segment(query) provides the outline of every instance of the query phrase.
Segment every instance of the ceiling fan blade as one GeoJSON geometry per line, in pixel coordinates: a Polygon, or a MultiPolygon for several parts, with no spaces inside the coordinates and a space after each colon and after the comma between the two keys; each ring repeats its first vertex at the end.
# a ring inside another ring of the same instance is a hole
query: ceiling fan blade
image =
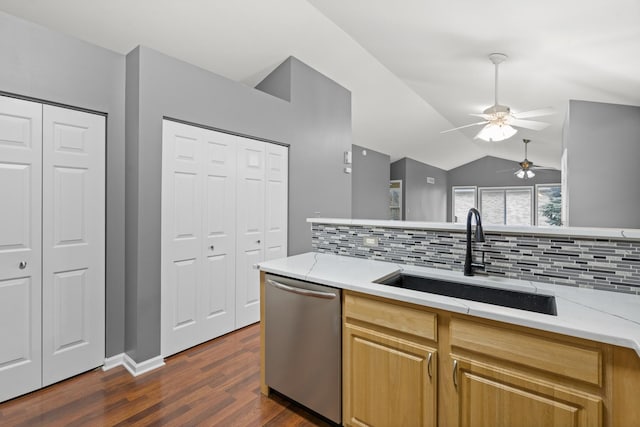
{"type": "Polygon", "coordinates": [[[557,169],[552,167],[536,166],[532,166],[528,168],[534,170],[539,170],[543,171],[545,170],[556,171],[560,171],[557,169]]]}
{"type": "Polygon", "coordinates": [[[557,112],[551,107],[515,113],[515,112],[510,113],[517,119],[522,119],[526,118],[546,116],[555,114],[557,112]]]}
{"type": "Polygon", "coordinates": [[[474,126],[481,125],[488,123],[488,121],[481,121],[483,122],[478,122],[466,125],[465,125],[451,129],[446,130],[439,132],[441,133],[445,133],[470,127],[474,126]]]}
{"type": "Polygon", "coordinates": [[[521,120],[510,116],[507,120],[507,124],[514,126],[538,131],[546,128],[551,124],[537,121],[527,120],[521,120]]]}

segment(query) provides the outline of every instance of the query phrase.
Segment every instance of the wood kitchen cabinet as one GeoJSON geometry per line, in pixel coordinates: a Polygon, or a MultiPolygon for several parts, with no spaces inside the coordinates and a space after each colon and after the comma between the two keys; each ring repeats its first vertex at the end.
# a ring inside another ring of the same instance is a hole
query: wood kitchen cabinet
{"type": "Polygon", "coordinates": [[[575,340],[571,341],[559,340],[552,336],[506,327],[465,316],[452,315],[449,324],[449,342],[451,350],[452,374],[451,382],[456,393],[454,398],[457,421],[454,425],[465,427],[478,425],[499,427],[540,426],[594,427],[603,425],[603,364],[607,351],[604,345],[575,340]]]}
{"type": "Polygon", "coordinates": [[[434,314],[395,304],[389,304],[375,299],[347,294],[344,301],[343,356],[343,423],[349,426],[436,426],[437,354],[435,347],[437,319],[434,314]]]}
{"type": "Polygon", "coordinates": [[[446,311],[433,309],[348,291],[343,292],[343,423],[347,426],[408,426],[512,427],[525,426],[618,427],[637,426],[640,414],[637,398],[640,393],[640,358],[630,349],[446,311]]]}
{"type": "Polygon", "coordinates": [[[458,426],[464,427],[479,426],[508,427],[528,426],[581,427],[593,427],[602,425],[602,398],[570,388],[559,387],[555,384],[545,382],[536,377],[513,373],[496,367],[479,364],[472,361],[456,361],[456,378],[457,399],[453,400],[456,404],[456,410],[458,414],[458,426]]]}

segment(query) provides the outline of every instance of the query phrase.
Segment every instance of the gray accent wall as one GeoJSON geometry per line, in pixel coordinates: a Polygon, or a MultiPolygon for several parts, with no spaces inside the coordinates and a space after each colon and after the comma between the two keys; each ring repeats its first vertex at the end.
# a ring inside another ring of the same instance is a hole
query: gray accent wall
{"type": "Polygon", "coordinates": [[[290,58],[259,86],[261,90],[254,89],[144,47],[139,47],[127,55],[127,199],[126,212],[127,244],[126,352],[135,362],[142,362],[160,355],[161,349],[160,259],[161,167],[162,118],[166,117],[233,132],[289,144],[289,255],[311,250],[311,230],[305,219],[318,212],[326,216],[347,218],[351,216],[351,175],[343,174],[342,153],[351,148],[351,101],[350,92],[294,58],[290,58]],[[286,85],[290,86],[290,102],[279,97],[287,93],[286,85]]]}
{"type": "Polygon", "coordinates": [[[124,352],[125,246],[125,179],[124,175],[125,153],[125,57],[119,54],[45,28],[4,13],[0,11],[0,91],[24,97],[100,112],[107,114],[106,171],[107,176],[106,187],[106,357],[124,352]]]}
{"type": "Polygon", "coordinates": [[[565,139],[562,143],[567,150],[567,168],[566,175],[568,191],[568,225],[575,226],[629,228],[640,228],[640,168],[638,164],[640,157],[640,107],[571,100],[564,129],[565,139]]]}
{"type": "Polygon", "coordinates": [[[403,180],[403,219],[410,221],[421,221],[442,222],[446,221],[447,205],[448,171],[408,158],[403,158],[393,163],[391,167],[391,180],[403,180]],[[428,178],[433,178],[433,183],[428,183],[428,178]]]}
{"type": "Polygon", "coordinates": [[[358,145],[352,145],[352,164],[344,167],[352,167],[352,218],[379,219],[389,219],[390,215],[389,204],[390,156],[358,145]],[[366,155],[362,154],[366,149],[366,155]]]}
{"type": "Polygon", "coordinates": [[[451,208],[452,186],[461,186],[496,187],[519,186],[534,186],[537,184],[560,184],[561,180],[561,172],[554,170],[536,171],[535,177],[525,180],[516,177],[513,173],[518,167],[518,162],[491,156],[484,157],[448,171],[448,177],[449,179],[447,192],[448,196],[447,211],[447,221],[451,222],[451,208]]]}

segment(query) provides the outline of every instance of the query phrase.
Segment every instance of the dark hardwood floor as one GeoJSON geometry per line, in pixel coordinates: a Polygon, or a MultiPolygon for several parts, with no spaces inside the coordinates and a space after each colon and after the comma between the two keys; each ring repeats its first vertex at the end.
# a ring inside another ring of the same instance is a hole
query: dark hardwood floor
{"type": "Polygon", "coordinates": [[[329,425],[303,408],[277,395],[266,397],[260,394],[260,378],[259,325],[255,324],[165,359],[166,366],[134,378],[121,366],[105,372],[98,369],[4,403],[0,404],[0,426],[256,426],[325,426],[329,425]]]}

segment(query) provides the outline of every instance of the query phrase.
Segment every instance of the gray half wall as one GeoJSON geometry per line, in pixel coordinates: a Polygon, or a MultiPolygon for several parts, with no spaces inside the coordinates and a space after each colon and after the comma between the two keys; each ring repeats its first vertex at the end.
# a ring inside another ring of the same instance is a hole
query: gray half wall
{"type": "Polygon", "coordinates": [[[122,353],[124,348],[125,253],[125,179],[124,175],[125,153],[125,57],[121,55],[0,12],[0,91],[50,102],[107,113],[106,172],[106,357],[122,353]]]}
{"type": "Polygon", "coordinates": [[[168,117],[202,125],[289,144],[289,255],[311,250],[311,230],[305,219],[318,211],[324,215],[348,218],[351,214],[351,176],[343,173],[341,155],[351,147],[351,93],[294,58],[273,72],[290,73],[291,103],[265,92],[286,84],[286,77],[276,76],[256,90],[144,47],[139,47],[127,56],[127,75],[135,79],[127,88],[127,114],[127,154],[137,158],[127,160],[127,191],[137,195],[127,199],[126,219],[127,233],[127,294],[126,353],[138,363],[161,355],[160,257],[161,161],[162,119],[168,117]]]}
{"type": "Polygon", "coordinates": [[[364,219],[389,219],[390,215],[389,204],[390,156],[361,146],[352,145],[352,165],[343,165],[346,167],[352,167],[352,217],[364,219]],[[366,150],[366,155],[363,154],[363,150],[366,150]]]}

